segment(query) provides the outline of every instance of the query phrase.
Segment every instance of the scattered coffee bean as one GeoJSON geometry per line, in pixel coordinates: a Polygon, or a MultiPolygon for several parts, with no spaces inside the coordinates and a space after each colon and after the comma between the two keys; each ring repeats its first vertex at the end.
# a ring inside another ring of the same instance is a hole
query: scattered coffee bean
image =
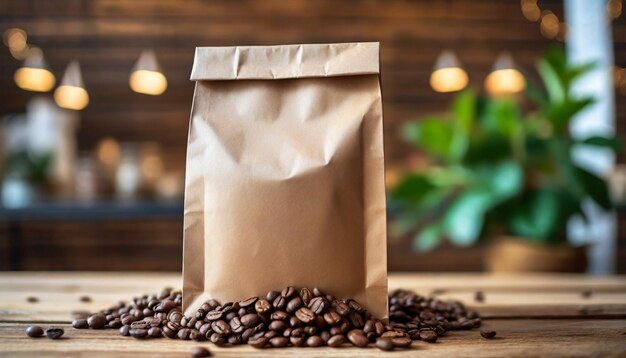
{"type": "Polygon", "coordinates": [[[481,336],[486,339],[491,339],[495,337],[496,335],[496,331],[492,330],[481,330],[480,333],[481,336]]]}
{"type": "Polygon", "coordinates": [[[192,357],[197,358],[205,357],[209,357],[213,355],[212,354],[207,348],[203,347],[194,347],[192,350],[192,357]]]}
{"type": "Polygon", "coordinates": [[[420,339],[428,343],[434,343],[437,341],[438,337],[438,335],[433,331],[427,330],[429,331],[420,331],[419,335],[420,339]]]}
{"type": "Polygon", "coordinates": [[[108,321],[107,320],[104,314],[100,313],[92,315],[87,319],[87,320],[89,327],[93,329],[100,329],[104,328],[108,321]]]}
{"type": "Polygon", "coordinates": [[[34,338],[41,337],[44,333],[43,329],[39,326],[28,326],[26,329],[26,333],[29,337],[34,338]]]}
{"type": "Polygon", "coordinates": [[[72,322],[72,327],[78,329],[85,329],[89,328],[89,325],[86,319],[77,319],[72,322]]]}
{"type": "Polygon", "coordinates": [[[476,291],[474,296],[474,300],[477,302],[482,303],[485,301],[485,296],[483,292],[481,291],[476,291]]]}
{"type": "Polygon", "coordinates": [[[35,303],[39,302],[39,299],[38,298],[33,296],[28,296],[30,297],[26,297],[28,298],[26,299],[28,303],[35,303]]]}
{"type": "Polygon", "coordinates": [[[65,331],[61,328],[47,328],[45,332],[47,337],[54,340],[59,339],[63,336],[64,332],[65,331]]]}
{"type": "Polygon", "coordinates": [[[375,343],[376,347],[384,351],[389,351],[393,350],[395,345],[394,344],[391,339],[392,338],[378,338],[375,343]]]}
{"type": "Polygon", "coordinates": [[[592,297],[592,291],[586,290],[588,291],[585,291],[581,292],[581,295],[584,299],[588,299],[592,297]]]}
{"type": "Polygon", "coordinates": [[[92,298],[90,296],[84,295],[80,297],[80,301],[84,303],[87,303],[92,302],[92,298]]]}

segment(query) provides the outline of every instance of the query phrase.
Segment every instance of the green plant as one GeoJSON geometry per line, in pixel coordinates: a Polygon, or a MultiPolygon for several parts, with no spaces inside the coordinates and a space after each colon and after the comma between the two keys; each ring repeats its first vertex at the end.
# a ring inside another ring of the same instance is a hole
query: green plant
{"type": "Polygon", "coordinates": [[[25,150],[18,150],[9,154],[4,165],[3,170],[5,177],[15,177],[24,179],[34,183],[44,183],[47,179],[47,173],[52,160],[52,156],[50,153],[34,155],[25,150]]]}
{"type": "Polygon", "coordinates": [[[605,209],[611,208],[605,181],[574,163],[571,153],[575,146],[597,146],[619,150],[620,142],[614,137],[594,136],[582,140],[570,138],[569,125],[573,117],[593,102],[593,98],[578,98],[572,95],[572,83],[592,68],[591,63],[581,66],[568,64],[562,49],[550,49],[539,61],[537,67],[543,86],[537,86],[528,80],[527,95],[536,106],[535,110],[525,115],[513,99],[482,98],[469,91],[461,92],[454,101],[450,113],[442,116],[431,116],[407,124],[403,129],[404,138],[428,154],[432,163],[426,170],[407,173],[394,188],[390,196],[389,204],[393,230],[402,235],[413,234],[414,247],[419,250],[429,250],[446,238],[456,245],[467,246],[494,232],[504,233],[546,243],[566,243],[564,232],[567,221],[574,215],[582,215],[581,202],[588,197],[605,209]]]}

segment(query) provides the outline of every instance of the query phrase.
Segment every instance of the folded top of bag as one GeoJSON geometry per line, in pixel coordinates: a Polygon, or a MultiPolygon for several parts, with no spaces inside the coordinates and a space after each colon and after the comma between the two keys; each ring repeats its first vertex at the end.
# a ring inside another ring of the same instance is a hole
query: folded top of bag
{"type": "Polygon", "coordinates": [[[277,46],[247,46],[225,47],[197,47],[191,75],[191,81],[206,80],[266,79],[279,79],[313,77],[324,77],[375,74],[379,74],[379,42],[374,42],[360,43],[312,44],[277,46]]]}

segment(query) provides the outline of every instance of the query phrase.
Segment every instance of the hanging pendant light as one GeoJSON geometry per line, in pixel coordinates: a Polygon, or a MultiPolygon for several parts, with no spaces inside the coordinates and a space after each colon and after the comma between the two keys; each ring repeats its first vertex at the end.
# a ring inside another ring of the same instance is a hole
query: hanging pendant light
{"type": "Polygon", "coordinates": [[[161,71],[156,58],[154,51],[150,50],[144,50],[141,54],[132,71],[129,82],[131,89],[136,92],[151,95],[160,95],[167,89],[167,80],[165,76],[161,71]]]}
{"type": "Polygon", "coordinates": [[[48,66],[43,57],[43,52],[39,49],[30,51],[22,66],[14,73],[14,80],[18,87],[25,90],[39,92],[48,92],[55,86],[55,75],[50,71],[48,66]]]}
{"type": "Polygon", "coordinates": [[[500,96],[518,93],[524,90],[525,86],[525,79],[521,72],[517,70],[511,54],[507,52],[502,52],[498,57],[493,67],[492,71],[485,80],[485,87],[488,93],[493,96],[500,96]]]}
{"type": "Polygon", "coordinates": [[[86,107],[89,102],[89,96],[84,85],[80,68],[78,61],[74,60],[68,65],[61,82],[60,86],[54,91],[54,98],[57,105],[63,108],[75,110],[80,110],[86,107]]]}
{"type": "Polygon", "coordinates": [[[468,82],[468,76],[464,69],[461,66],[460,62],[454,52],[450,50],[444,50],[439,56],[430,77],[430,86],[437,92],[453,92],[461,90],[467,86],[468,82]]]}

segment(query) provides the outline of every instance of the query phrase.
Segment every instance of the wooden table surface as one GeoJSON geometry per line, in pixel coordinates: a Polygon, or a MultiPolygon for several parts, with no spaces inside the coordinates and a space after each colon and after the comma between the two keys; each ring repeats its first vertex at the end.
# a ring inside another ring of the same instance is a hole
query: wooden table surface
{"type": "Polygon", "coordinates": [[[60,357],[88,356],[141,357],[146,356],[189,357],[192,348],[201,345],[209,347],[216,357],[273,357],[278,356],[345,357],[404,356],[421,357],[478,357],[601,356],[626,357],[626,276],[596,277],[577,275],[544,275],[493,276],[482,274],[392,274],[389,278],[390,289],[402,287],[424,294],[435,293],[438,297],[459,299],[480,312],[484,319],[483,328],[497,330],[497,338],[492,340],[481,339],[478,330],[449,332],[434,345],[416,340],[411,349],[385,353],[376,349],[342,348],[296,348],[259,350],[246,346],[218,348],[210,344],[166,339],[139,340],[119,336],[117,330],[74,330],[70,325],[72,311],[95,311],[140,294],[158,292],[164,286],[181,287],[180,274],[144,273],[58,273],[0,272],[0,356],[39,357],[49,356],[60,357]],[[38,324],[44,327],[59,326],[66,328],[65,339],[54,341],[46,338],[30,339],[23,332],[29,324],[38,324]],[[481,303],[474,300],[476,290],[484,292],[485,300],[481,303]],[[87,303],[79,301],[82,295],[89,295],[94,301],[87,303]],[[38,303],[28,303],[27,297],[38,297],[38,303]]]}

